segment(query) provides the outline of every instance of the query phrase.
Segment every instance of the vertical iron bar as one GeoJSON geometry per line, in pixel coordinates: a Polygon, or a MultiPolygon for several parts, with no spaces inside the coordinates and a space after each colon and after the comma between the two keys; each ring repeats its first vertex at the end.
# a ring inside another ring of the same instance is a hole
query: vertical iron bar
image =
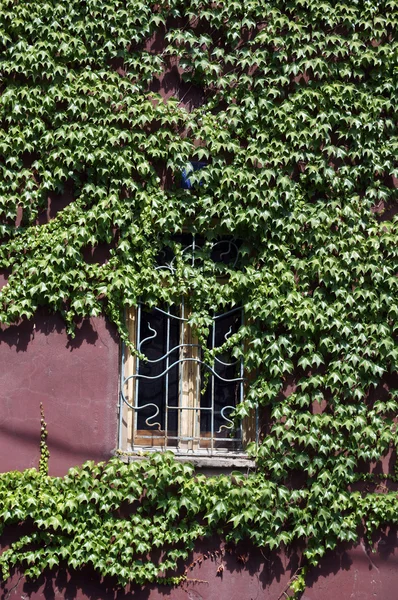
{"type": "MultiPolygon", "coordinates": [[[[200,448],[201,437],[200,433],[200,426],[201,412],[200,407],[201,403],[200,384],[200,362],[198,362],[194,365],[197,371],[196,376],[196,388],[195,399],[194,422],[194,438],[197,438],[197,448],[200,448]]],[[[200,361],[200,355],[201,349],[197,348],[194,349],[195,355],[200,361]]]]}
{"type": "MultiPolygon", "coordinates": [[[[244,399],[244,386],[243,382],[244,370],[244,361],[243,356],[241,356],[240,361],[240,376],[242,380],[241,380],[239,384],[240,388],[240,393],[239,397],[240,399],[240,403],[242,403],[244,399]]],[[[244,311],[242,307],[241,314],[241,324],[243,327],[244,323],[244,311]]],[[[242,428],[242,424],[240,424],[240,435],[241,445],[242,443],[242,439],[243,435],[242,428]]],[[[256,430],[257,428],[257,423],[256,425],[256,430]]]]}
{"type": "MultiPolygon", "coordinates": [[[[179,392],[178,405],[180,409],[182,408],[183,396],[183,382],[184,362],[181,362],[179,369],[179,392]]],[[[182,417],[183,411],[178,409],[177,413],[178,417],[178,440],[177,438],[178,447],[180,447],[182,434],[182,417]]],[[[183,320],[181,322],[181,339],[180,343],[183,344],[185,337],[185,321],[183,320]]],[[[182,297],[181,302],[181,313],[182,319],[186,318],[185,317],[185,304],[184,297],[182,297]]],[[[180,349],[180,356],[182,360],[184,357],[184,345],[180,349]]]]}
{"type": "MultiPolygon", "coordinates": [[[[191,415],[189,419],[189,433],[193,432],[192,433],[195,439],[196,428],[196,424],[197,412],[196,408],[198,404],[199,400],[197,393],[196,393],[191,410],[188,410],[188,416],[191,411],[191,415]],[[193,423],[193,430],[192,426],[193,423]]],[[[195,258],[196,240],[194,233],[192,236],[192,252],[191,265],[194,269],[195,262],[195,258]]],[[[199,365],[192,362],[189,365],[189,378],[194,376],[194,371],[198,369],[199,365]]],[[[196,350],[192,348],[190,350],[190,357],[193,358],[195,354],[196,350]]],[[[194,450],[195,448],[195,440],[193,439],[191,442],[191,449],[194,450]]],[[[191,333],[190,338],[187,342],[193,343],[192,336],[192,328],[190,332],[191,333]]],[[[196,374],[196,380],[198,383],[198,371],[196,374]]],[[[189,383],[189,387],[191,387],[192,379],[189,383]]]]}
{"type": "MultiPolygon", "coordinates": [[[[136,338],[136,347],[137,351],[140,351],[140,339],[141,317],[141,305],[139,302],[137,310],[136,338]]],[[[135,377],[135,381],[134,406],[137,410],[138,407],[139,395],[139,377],[135,377]]],[[[138,414],[136,409],[134,415],[133,435],[132,444],[134,450],[134,443],[137,430],[138,422],[138,414]]],[[[137,354],[135,361],[136,366],[135,371],[138,376],[139,373],[139,358],[137,354]]]]}
{"type": "MultiPolygon", "coordinates": [[[[169,357],[168,353],[170,348],[170,318],[171,317],[167,316],[166,348],[166,366],[167,372],[166,370],[165,387],[166,385],[165,394],[165,434],[164,443],[165,449],[167,448],[168,426],[168,412],[169,390],[169,374],[168,370],[169,364],[169,357]]],[[[167,311],[171,313],[171,307],[169,304],[167,311]]]]}
{"type": "MultiPolygon", "coordinates": [[[[215,382],[213,372],[211,375],[211,454],[213,454],[214,448],[214,428],[215,408],[214,404],[215,392],[215,382]]],[[[212,338],[211,349],[214,350],[215,346],[215,335],[216,321],[213,317],[212,338]]],[[[212,367],[215,369],[215,360],[212,367]]]]}
{"type": "Polygon", "coordinates": [[[256,446],[258,446],[259,438],[259,420],[258,407],[256,407],[255,412],[255,426],[256,430],[255,435],[255,440],[256,446]]]}

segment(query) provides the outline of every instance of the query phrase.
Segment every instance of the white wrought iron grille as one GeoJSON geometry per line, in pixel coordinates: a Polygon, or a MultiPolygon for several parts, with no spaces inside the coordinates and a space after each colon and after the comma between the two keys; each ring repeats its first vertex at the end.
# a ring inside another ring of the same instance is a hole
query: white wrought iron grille
{"type": "MultiPolygon", "coordinates": [[[[189,304],[183,299],[177,307],[159,307],[149,310],[140,303],[133,315],[133,337],[138,353],[146,358],[133,357],[129,366],[122,360],[121,406],[128,409],[131,433],[128,437],[127,444],[131,450],[148,449],[171,449],[177,453],[211,455],[217,453],[240,452],[242,448],[242,430],[240,426],[236,426],[231,416],[237,404],[243,400],[244,382],[244,367],[242,358],[234,359],[232,350],[217,352],[231,335],[237,332],[243,321],[243,308],[234,307],[221,314],[214,315],[205,347],[201,346],[189,322],[189,304]],[[206,350],[214,351],[212,361],[205,361],[206,350]]],[[[234,242],[224,240],[212,245],[211,251],[213,260],[223,261],[230,260],[235,264],[239,250],[234,242]]],[[[195,262],[201,249],[194,241],[183,249],[186,258],[195,262]]],[[[157,268],[174,270],[174,257],[167,264],[160,264],[157,268]]],[[[120,419],[119,447],[122,447],[122,419],[120,419]]]]}

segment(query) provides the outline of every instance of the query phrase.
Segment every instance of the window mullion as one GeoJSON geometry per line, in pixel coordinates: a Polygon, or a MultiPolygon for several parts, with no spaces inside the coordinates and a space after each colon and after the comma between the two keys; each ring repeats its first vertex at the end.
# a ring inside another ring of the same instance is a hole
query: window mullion
{"type": "MultiPolygon", "coordinates": [[[[134,376],[138,368],[138,358],[131,353],[125,345],[124,350],[124,391],[125,397],[131,406],[136,406],[137,390],[136,391],[137,380],[134,376]]],[[[122,439],[123,447],[134,447],[134,441],[136,426],[135,422],[136,418],[135,411],[122,401],[121,411],[122,431],[122,439]]],[[[132,308],[127,311],[127,327],[130,340],[136,340],[138,335],[137,322],[137,313],[136,309],[132,308]]]]}
{"type": "MultiPolygon", "coordinates": [[[[199,384],[198,380],[199,376],[198,369],[199,364],[198,341],[193,335],[192,328],[183,321],[181,326],[180,351],[180,389],[179,408],[179,448],[182,452],[195,451],[198,447],[197,425],[198,417],[198,392],[199,384]]],[[[181,308],[183,318],[189,318],[189,309],[183,299],[181,308]]]]}
{"type": "MultiPolygon", "coordinates": [[[[243,418],[241,424],[241,434],[242,442],[244,447],[253,441],[257,442],[258,430],[258,414],[257,409],[251,409],[248,416],[243,418]]],[[[244,394],[244,388],[253,377],[253,374],[250,374],[246,383],[242,382],[239,387],[240,389],[240,396],[239,403],[243,402],[244,394]]],[[[243,381],[244,369],[243,356],[240,359],[240,372],[243,381]]],[[[241,319],[242,324],[244,324],[244,311],[242,308],[241,319]]],[[[243,347],[245,353],[248,348],[248,344],[246,340],[243,347]]]]}

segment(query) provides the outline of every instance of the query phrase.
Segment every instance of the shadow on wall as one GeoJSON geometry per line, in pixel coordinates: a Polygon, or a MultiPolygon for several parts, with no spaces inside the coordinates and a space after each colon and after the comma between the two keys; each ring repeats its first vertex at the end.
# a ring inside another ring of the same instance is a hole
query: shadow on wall
{"type": "MultiPolygon", "coordinates": [[[[82,600],[123,600],[127,599],[148,600],[170,599],[175,600],[249,600],[259,599],[274,600],[285,598],[291,580],[300,562],[301,550],[270,552],[253,547],[250,543],[227,546],[216,539],[207,542],[200,542],[186,565],[182,564],[178,574],[187,573],[187,580],[177,587],[154,585],[139,586],[131,585],[124,589],[118,588],[115,580],[111,578],[101,578],[94,570],[86,567],[79,571],[60,569],[45,572],[36,582],[29,583],[16,571],[9,581],[0,584],[0,600],[7,600],[17,596],[25,600],[54,599],[82,600]]],[[[307,579],[308,584],[301,600],[333,600],[337,598],[361,600],[395,600],[398,583],[398,572],[395,555],[398,544],[396,528],[379,533],[375,542],[376,554],[370,555],[362,540],[358,545],[341,545],[338,550],[326,554],[318,567],[311,570],[307,579]]],[[[6,544],[16,539],[9,528],[6,544]]]]}
{"type": "Polygon", "coordinates": [[[181,72],[175,63],[173,58],[171,58],[167,69],[164,75],[154,78],[150,86],[150,90],[156,93],[160,93],[167,98],[173,96],[179,100],[179,106],[183,107],[190,111],[203,105],[205,98],[204,89],[192,82],[182,80],[181,72]]]}
{"type": "Polygon", "coordinates": [[[342,544],[339,548],[332,552],[327,552],[318,566],[310,571],[307,578],[307,588],[301,600],[327,600],[338,597],[344,599],[367,600],[393,600],[397,599],[398,577],[398,562],[397,558],[398,538],[396,527],[388,527],[378,532],[373,537],[371,548],[363,537],[357,545],[342,544]]]}
{"type": "MultiPolygon", "coordinates": [[[[65,324],[60,315],[47,313],[44,309],[39,309],[34,318],[28,321],[24,320],[17,324],[9,326],[0,330],[0,345],[4,343],[11,347],[15,347],[17,351],[26,351],[29,344],[36,335],[50,336],[52,333],[65,334],[65,324]]],[[[77,324],[75,338],[68,337],[66,347],[72,350],[80,347],[84,343],[95,345],[98,340],[98,332],[95,328],[92,320],[86,319],[77,324]]],[[[111,331],[112,327],[108,325],[107,329],[111,334],[116,341],[116,331],[111,331]]]]}
{"type": "MultiPolygon", "coordinates": [[[[153,584],[144,586],[131,585],[123,589],[119,588],[113,578],[101,578],[94,570],[86,567],[80,571],[61,569],[43,574],[36,582],[29,583],[15,571],[10,581],[0,584],[0,600],[8,600],[11,590],[19,597],[31,600],[42,598],[49,600],[65,598],[69,600],[121,600],[133,598],[139,600],[159,600],[163,598],[175,600],[253,600],[261,597],[275,600],[283,592],[297,567],[300,557],[298,552],[282,553],[268,553],[255,548],[250,543],[241,543],[236,546],[226,547],[218,538],[200,542],[186,565],[181,564],[178,575],[187,572],[187,580],[177,587],[162,586],[153,584]]],[[[9,540],[13,539],[10,533],[9,540]]]]}

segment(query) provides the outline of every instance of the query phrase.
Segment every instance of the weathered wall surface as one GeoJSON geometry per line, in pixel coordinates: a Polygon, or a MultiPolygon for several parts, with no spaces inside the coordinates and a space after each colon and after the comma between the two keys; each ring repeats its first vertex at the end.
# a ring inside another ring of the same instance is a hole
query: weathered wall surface
{"type": "MultiPolygon", "coordinates": [[[[299,563],[299,553],[286,554],[267,553],[246,546],[230,553],[221,546],[209,546],[201,548],[193,555],[191,567],[188,571],[188,580],[178,587],[172,588],[165,586],[132,586],[124,590],[116,589],[112,580],[102,580],[89,569],[78,572],[59,570],[45,573],[36,583],[29,583],[18,572],[11,579],[0,585],[0,600],[61,600],[65,599],[72,600],[158,600],[167,598],[173,600],[285,600],[289,580],[294,574],[299,563]]],[[[398,587],[398,542],[396,530],[391,530],[379,537],[375,545],[376,554],[370,553],[363,542],[356,546],[346,547],[325,556],[320,566],[312,572],[302,600],[380,600],[396,600],[398,587]]]]}
{"type": "Polygon", "coordinates": [[[61,316],[39,312],[34,320],[0,329],[0,471],[21,470],[38,465],[40,436],[40,402],[43,403],[48,429],[48,442],[50,453],[50,475],[62,475],[71,467],[89,459],[100,460],[109,458],[116,445],[119,357],[119,341],[114,329],[102,318],[94,318],[83,323],[78,329],[74,341],[68,338],[61,316]]]}

